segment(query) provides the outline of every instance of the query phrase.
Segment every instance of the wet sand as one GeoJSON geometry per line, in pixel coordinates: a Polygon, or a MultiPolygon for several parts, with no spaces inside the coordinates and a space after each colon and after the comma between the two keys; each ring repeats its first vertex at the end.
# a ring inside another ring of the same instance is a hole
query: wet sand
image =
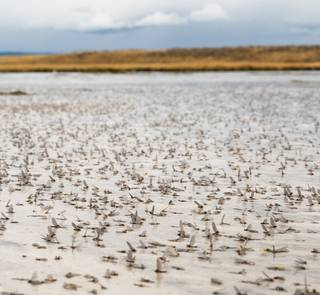
{"type": "Polygon", "coordinates": [[[319,156],[320,74],[316,72],[282,73],[244,73],[167,74],[1,74],[0,79],[0,177],[1,188],[0,207],[0,291],[5,294],[293,294],[299,289],[305,291],[320,290],[319,260],[320,254],[320,189],[319,156]]]}

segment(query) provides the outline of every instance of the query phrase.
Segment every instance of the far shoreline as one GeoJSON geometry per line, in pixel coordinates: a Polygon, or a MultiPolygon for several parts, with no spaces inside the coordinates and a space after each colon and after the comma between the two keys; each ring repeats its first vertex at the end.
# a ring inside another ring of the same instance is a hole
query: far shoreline
{"type": "Polygon", "coordinates": [[[320,45],[303,46],[262,46],[240,47],[212,48],[203,48],[152,50],[133,50],[88,52],[61,54],[28,55],[18,56],[0,56],[0,73],[12,72],[14,73],[25,72],[73,72],[96,73],[120,73],[143,72],[171,72],[175,73],[198,72],[268,71],[316,71],[320,70],[320,45]]]}
{"type": "Polygon", "coordinates": [[[299,68],[277,69],[273,69],[267,68],[269,69],[220,69],[198,70],[197,69],[191,70],[142,70],[138,69],[134,70],[94,70],[88,69],[90,70],[73,70],[75,69],[67,70],[45,70],[41,69],[31,70],[0,70],[0,74],[19,74],[19,73],[23,74],[40,73],[38,74],[45,73],[62,73],[97,74],[137,74],[142,73],[140,74],[153,73],[181,74],[204,73],[232,73],[241,72],[246,73],[244,72],[250,73],[269,72],[281,73],[281,72],[285,73],[292,72],[320,72],[320,68],[299,68]]]}

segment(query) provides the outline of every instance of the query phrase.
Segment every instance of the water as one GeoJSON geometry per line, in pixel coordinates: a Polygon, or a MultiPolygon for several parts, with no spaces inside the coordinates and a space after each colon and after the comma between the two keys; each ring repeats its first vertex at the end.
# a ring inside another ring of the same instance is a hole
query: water
{"type": "Polygon", "coordinates": [[[0,74],[0,92],[25,91],[30,95],[0,95],[0,171],[1,185],[0,210],[3,214],[0,247],[2,260],[0,285],[1,291],[29,294],[63,294],[75,292],[67,288],[77,288],[77,294],[130,294],[135,291],[144,294],[184,294],[235,293],[235,287],[250,294],[276,294],[284,289],[291,295],[297,288],[304,288],[305,277],[309,288],[320,288],[318,269],[319,221],[319,159],[320,74],[316,72],[271,72],[236,73],[150,74],[0,74]],[[63,228],[52,229],[57,235],[51,244],[43,239],[52,223],[54,217],[63,228]],[[128,240],[136,248],[134,264],[127,261],[128,240]],[[156,273],[156,259],[163,257],[165,273],[156,273]],[[143,224],[132,224],[131,215],[137,212],[143,224]],[[104,278],[107,268],[119,274],[110,278],[104,278]],[[178,237],[180,220],[187,237],[178,237]],[[170,256],[171,246],[178,251],[179,257],[170,256]],[[213,234],[212,221],[216,224],[220,234],[213,234]],[[99,240],[95,239],[97,230],[103,231],[99,240]],[[80,227],[81,231],[75,231],[72,222],[80,227]],[[51,274],[56,281],[44,280],[51,274]],[[148,248],[140,248],[140,239],[148,248]],[[195,243],[190,246],[190,240],[194,235],[195,243]],[[65,275],[70,272],[76,275],[71,278],[65,275]],[[36,271],[37,279],[29,280],[36,271]],[[147,232],[146,237],[140,236],[143,231],[147,232]]]}

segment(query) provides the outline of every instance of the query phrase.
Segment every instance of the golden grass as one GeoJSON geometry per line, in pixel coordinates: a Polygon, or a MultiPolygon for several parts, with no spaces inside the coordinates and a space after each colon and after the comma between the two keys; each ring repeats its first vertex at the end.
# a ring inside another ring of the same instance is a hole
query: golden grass
{"type": "Polygon", "coordinates": [[[87,52],[70,54],[54,55],[12,56],[4,56],[0,57],[0,72],[38,72],[57,71],[98,72],[152,71],[176,71],[247,70],[316,70],[320,69],[320,46],[280,46],[276,47],[246,47],[224,48],[180,49],[158,50],[153,51],[133,50],[119,51],[87,52]]]}

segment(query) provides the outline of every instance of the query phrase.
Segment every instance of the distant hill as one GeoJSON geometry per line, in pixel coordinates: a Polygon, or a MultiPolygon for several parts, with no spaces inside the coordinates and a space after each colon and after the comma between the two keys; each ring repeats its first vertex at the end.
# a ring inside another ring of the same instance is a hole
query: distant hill
{"type": "Polygon", "coordinates": [[[230,70],[320,70],[320,46],[253,46],[248,47],[208,48],[175,49],[157,50],[133,50],[111,51],[87,52],[66,54],[34,55],[22,55],[17,56],[9,55],[0,57],[0,71],[4,72],[13,71],[17,72],[24,71],[72,71],[95,72],[151,71],[207,71],[230,70]]]}
{"type": "Polygon", "coordinates": [[[17,56],[35,54],[35,53],[26,52],[22,52],[6,51],[0,51],[0,56],[17,56]]]}

